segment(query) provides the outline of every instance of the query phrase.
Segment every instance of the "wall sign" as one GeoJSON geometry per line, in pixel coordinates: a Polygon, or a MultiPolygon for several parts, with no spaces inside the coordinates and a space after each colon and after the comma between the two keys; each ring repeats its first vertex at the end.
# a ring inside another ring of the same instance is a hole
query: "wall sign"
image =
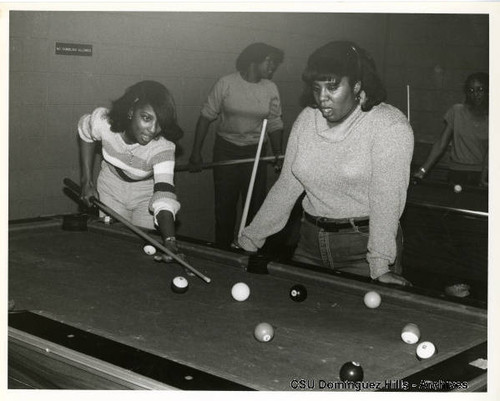
{"type": "Polygon", "coordinates": [[[56,42],[55,49],[55,55],[65,55],[86,56],[92,56],[92,45],[88,44],[80,44],[66,43],[56,42]]]}

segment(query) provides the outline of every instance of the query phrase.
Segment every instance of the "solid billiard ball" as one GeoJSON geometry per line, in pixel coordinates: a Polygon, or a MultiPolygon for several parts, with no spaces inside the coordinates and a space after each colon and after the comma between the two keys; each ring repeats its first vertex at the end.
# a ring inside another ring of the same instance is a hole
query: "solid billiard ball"
{"type": "Polygon", "coordinates": [[[408,344],[414,344],[418,342],[420,338],[420,332],[419,328],[416,324],[410,323],[403,327],[401,334],[401,337],[404,342],[408,344]]]}
{"type": "Polygon", "coordinates": [[[272,340],[274,336],[274,330],[273,326],[267,323],[263,322],[264,323],[260,323],[255,327],[254,334],[255,337],[258,341],[263,342],[268,342],[272,340]]]}
{"type": "Polygon", "coordinates": [[[247,284],[243,283],[244,282],[241,282],[234,284],[231,290],[231,294],[234,299],[241,302],[241,301],[245,301],[249,297],[250,293],[250,289],[247,284]]]}
{"type": "Polygon", "coordinates": [[[143,251],[148,255],[154,255],[156,252],[156,248],[153,246],[148,244],[143,247],[143,251]]]}
{"type": "Polygon", "coordinates": [[[305,287],[305,286],[299,284],[291,287],[289,293],[291,299],[296,302],[303,302],[307,297],[307,291],[305,287]]]}
{"type": "Polygon", "coordinates": [[[455,185],[454,187],[454,191],[455,193],[459,193],[463,190],[462,189],[461,185],[455,185]]]}
{"type": "Polygon", "coordinates": [[[363,380],[364,374],[363,370],[360,364],[356,362],[351,361],[344,364],[341,368],[339,374],[340,381],[358,382],[363,380]]]}
{"type": "Polygon", "coordinates": [[[417,347],[416,352],[418,360],[419,359],[427,359],[433,356],[436,352],[437,351],[435,345],[431,342],[427,341],[425,341],[420,343],[417,347]]]}
{"type": "Polygon", "coordinates": [[[370,291],[365,294],[364,298],[364,302],[367,307],[372,309],[375,308],[379,307],[381,303],[381,296],[375,291],[370,291]]]}
{"type": "Polygon", "coordinates": [[[173,292],[180,294],[184,293],[188,290],[189,284],[187,280],[185,278],[181,276],[177,276],[172,280],[171,284],[171,288],[173,292]]]}

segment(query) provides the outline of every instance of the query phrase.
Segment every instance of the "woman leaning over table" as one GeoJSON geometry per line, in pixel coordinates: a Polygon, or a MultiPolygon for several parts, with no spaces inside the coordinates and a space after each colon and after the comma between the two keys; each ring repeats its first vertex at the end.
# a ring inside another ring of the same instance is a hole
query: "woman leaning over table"
{"type": "Polygon", "coordinates": [[[89,206],[91,196],[99,198],[102,202],[136,226],[149,229],[159,228],[165,247],[175,253],[178,251],[175,242],[175,215],[181,206],[176,197],[174,184],[175,142],[184,134],[177,124],[175,103],[170,93],[161,83],[154,81],[142,81],[129,87],[121,97],[112,103],[110,109],[102,107],[96,108],[92,113],[83,115],[79,120],[78,127],[80,150],[82,198],[89,206]],[[101,142],[103,159],[95,188],[93,177],[93,164],[97,142],[101,142]]]}

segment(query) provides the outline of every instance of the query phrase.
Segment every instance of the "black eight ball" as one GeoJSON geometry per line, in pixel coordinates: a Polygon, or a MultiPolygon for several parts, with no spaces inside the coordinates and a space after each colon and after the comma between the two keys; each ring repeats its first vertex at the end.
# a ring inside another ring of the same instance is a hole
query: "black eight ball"
{"type": "Polygon", "coordinates": [[[362,381],[364,375],[363,370],[360,364],[356,362],[347,362],[342,366],[340,370],[339,377],[341,381],[356,382],[362,381]]]}
{"type": "Polygon", "coordinates": [[[307,297],[307,292],[306,288],[302,285],[298,284],[291,287],[289,294],[291,299],[296,302],[303,302],[307,297]]]}

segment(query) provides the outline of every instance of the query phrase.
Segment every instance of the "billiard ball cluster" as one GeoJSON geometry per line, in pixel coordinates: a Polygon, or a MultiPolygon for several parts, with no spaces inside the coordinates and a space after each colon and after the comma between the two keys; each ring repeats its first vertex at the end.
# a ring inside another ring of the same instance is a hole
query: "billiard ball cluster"
{"type": "MultiPolygon", "coordinates": [[[[340,381],[355,382],[363,381],[364,372],[360,363],[354,361],[350,361],[343,364],[339,371],[339,377],[340,381]]],[[[273,340],[275,333],[275,328],[270,324],[266,322],[260,322],[255,326],[253,335],[256,340],[263,343],[267,343],[273,340]]],[[[408,323],[403,328],[401,332],[401,339],[408,344],[417,344],[421,336],[419,327],[413,323],[408,323]]],[[[246,301],[250,296],[250,288],[245,282],[238,282],[233,285],[231,289],[231,295],[233,299],[239,302],[246,301]]],[[[416,355],[419,360],[427,359],[433,356],[437,351],[435,345],[429,341],[423,341],[416,346],[416,355]]],[[[307,298],[308,294],[305,286],[300,284],[295,284],[289,290],[289,296],[292,301],[299,303],[304,302],[307,298]]],[[[382,299],[379,293],[375,291],[367,291],[363,297],[363,301],[366,307],[370,309],[376,309],[381,305],[382,299]]],[[[181,294],[185,293],[189,287],[188,281],[183,276],[176,276],[171,283],[171,288],[174,293],[181,294]]],[[[148,255],[155,255],[157,249],[153,246],[148,244],[143,247],[144,252],[148,255]]]]}
{"type": "MultiPolygon", "coordinates": [[[[404,342],[411,345],[417,344],[420,339],[421,335],[419,327],[413,323],[407,323],[403,328],[401,333],[401,337],[404,342]]],[[[428,341],[424,341],[417,345],[416,350],[416,357],[420,360],[427,359],[433,356],[437,351],[436,347],[432,342],[428,341]]]]}
{"type": "MultiPolygon", "coordinates": [[[[421,334],[419,327],[413,323],[409,323],[403,327],[401,334],[401,338],[405,343],[410,344],[417,344],[420,339],[421,334]]],[[[433,343],[428,341],[425,341],[417,345],[416,351],[416,355],[419,360],[427,359],[433,356],[437,351],[436,347],[433,343]]],[[[370,291],[365,294],[364,299],[365,306],[371,309],[374,309],[379,307],[381,303],[381,295],[374,291],[370,291]]]]}

